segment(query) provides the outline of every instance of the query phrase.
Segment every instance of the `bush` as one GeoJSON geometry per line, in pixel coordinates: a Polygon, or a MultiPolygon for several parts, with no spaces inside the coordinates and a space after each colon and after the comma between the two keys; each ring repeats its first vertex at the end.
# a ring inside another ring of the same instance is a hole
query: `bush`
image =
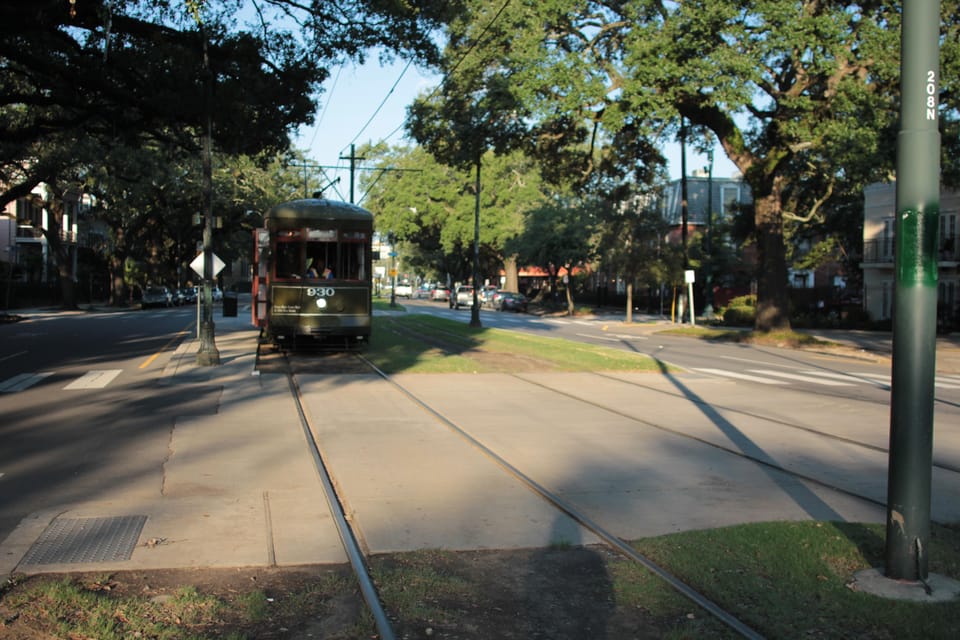
{"type": "Polygon", "coordinates": [[[745,307],[756,308],[756,294],[749,294],[747,295],[739,296],[731,299],[729,303],[728,307],[745,307]]]}
{"type": "Polygon", "coordinates": [[[730,306],[723,310],[723,324],[727,326],[751,326],[755,324],[756,311],[755,307],[745,306],[730,306]]]}
{"type": "Polygon", "coordinates": [[[755,324],[756,310],[756,295],[744,295],[732,299],[727,307],[721,310],[722,323],[727,326],[751,326],[755,324]]]}

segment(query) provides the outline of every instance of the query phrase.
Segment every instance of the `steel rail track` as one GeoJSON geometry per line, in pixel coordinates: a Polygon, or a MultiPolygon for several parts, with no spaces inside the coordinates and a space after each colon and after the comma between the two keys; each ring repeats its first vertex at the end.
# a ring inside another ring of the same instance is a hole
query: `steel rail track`
{"type": "Polygon", "coordinates": [[[287,378],[305,436],[324,490],[324,496],[331,513],[341,541],[359,585],[363,597],[374,619],[381,640],[395,640],[395,635],[367,567],[364,554],[355,534],[346,517],[345,511],[337,493],[320,445],[316,438],[302,400],[302,395],[293,371],[287,373],[287,378]]]}
{"type": "Polygon", "coordinates": [[[733,615],[642,554],[571,504],[528,476],[452,421],[419,398],[361,355],[357,354],[370,368],[414,403],[462,438],[533,492],[590,531],[615,551],[640,564],[691,601],[712,615],[742,637],[751,640],[764,640],[764,637],[738,619],[733,615]]]}

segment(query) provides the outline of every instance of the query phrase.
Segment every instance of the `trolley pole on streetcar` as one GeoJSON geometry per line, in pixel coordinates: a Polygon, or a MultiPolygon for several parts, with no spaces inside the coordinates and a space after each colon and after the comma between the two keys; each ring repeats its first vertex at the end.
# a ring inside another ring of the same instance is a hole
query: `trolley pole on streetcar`
{"type": "Polygon", "coordinates": [[[215,326],[213,318],[212,282],[214,278],[212,240],[213,217],[212,206],[212,75],[210,68],[207,40],[202,21],[200,27],[203,48],[204,90],[204,113],[206,120],[206,129],[203,146],[203,194],[204,218],[203,241],[203,285],[200,292],[202,296],[202,315],[199,328],[200,346],[196,360],[199,366],[214,366],[220,364],[220,355],[215,343],[215,326]]]}
{"type": "Polygon", "coordinates": [[[940,137],[938,129],[938,106],[940,1],[904,0],[901,43],[901,114],[897,153],[895,287],[890,434],[885,559],[887,579],[918,581],[927,580],[930,522],[936,334],[937,272],[936,244],[938,229],[940,188],[940,137]]]}

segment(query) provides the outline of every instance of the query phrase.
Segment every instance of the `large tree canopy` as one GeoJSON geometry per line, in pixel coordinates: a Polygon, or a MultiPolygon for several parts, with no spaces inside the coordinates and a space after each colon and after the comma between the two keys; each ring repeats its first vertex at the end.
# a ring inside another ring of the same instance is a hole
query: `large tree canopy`
{"type": "Polygon", "coordinates": [[[28,193],[39,182],[53,180],[69,160],[84,162],[69,151],[80,140],[95,138],[105,147],[114,144],[140,145],[147,138],[194,148],[205,120],[204,81],[211,78],[214,139],[219,148],[233,154],[287,149],[290,128],[310,121],[316,109],[316,92],[331,62],[349,56],[362,57],[371,46],[430,61],[434,54],[429,35],[454,6],[429,2],[389,3],[355,0],[336,3],[320,2],[209,0],[144,0],[117,2],[110,0],[31,0],[0,1],[0,205],[28,193]]]}
{"type": "MultiPolygon", "coordinates": [[[[683,121],[711,132],[751,186],[755,202],[755,232],[759,252],[757,329],[766,330],[789,326],[784,229],[786,219],[816,217],[836,191],[886,175],[892,167],[899,73],[900,2],[852,3],[818,0],[697,0],[689,2],[586,0],[528,0],[511,2],[491,26],[490,16],[502,3],[492,0],[477,0],[472,22],[454,23],[450,41],[460,46],[451,57],[487,55],[511,78],[510,86],[529,114],[541,153],[589,147],[573,165],[588,173],[594,169],[592,148],[602,147],[631,127],[635,135],[663,141],[683,121]]],[[[956,0],[944,0],[944,64],[957,65],[956,0]]],[[[957,81],[944,75],[942,102],[948,109],[957,81]]]]}
{"type": "MultiPolygon", "coordinates": [[[[389,233],[406,245],[405,260],[421,274],[463,280],[470,273],[471,251],[474,233],[475,185],[471,172],[439,164],[421,146],[410,149],[399,149],[379,154],[377,164],[383,167],[384,174],[370,176],[371,186],[368,205],[378,213],[377,224],[380,233],[389,233]]],[[[495,280],[503,268],[514,291],[517,287],[516,269],[507,247],[509,242],[522,233],[525,214],[544,205],[550,199],[532,159],[518,152],[499,156],[488,150],[483,159],[485,170],[484,187],[481,192],[480,245],[481,279],[495,280]]],[[[363,154],[369,157],[376,150],[366,150],[363,154]]]]}

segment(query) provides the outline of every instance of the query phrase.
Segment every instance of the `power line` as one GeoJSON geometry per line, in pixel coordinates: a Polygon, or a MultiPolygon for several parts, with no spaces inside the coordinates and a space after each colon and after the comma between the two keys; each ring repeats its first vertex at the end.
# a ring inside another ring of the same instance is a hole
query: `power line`
{"type": "MultiPolygon", "coordinates": [[[[481,44],[486,33],[501,16],[512,0],[506,0],[488,24],[484,28],[473,44],[467,49],[441,81],[427,97],[428,101],[436,95],[441,90],[448,80],[459,67],[466,58],[481,44]]],[[[404,126],[405,122],[401,123],[383,139],[388,139],[394,135],[404,126]]]]}
{"type": "Polygon", "coordinates": [[[412,60],[409,60],[406,65],[395,82],[377,108],[368,120],[357,134],[347,146],[352,146],[376,117],[387,101],[393,93],[400,82],[412,64],[412,60]]]}
{"type": "Polygon", "coordinates": [[[326,113],[328,109],[334,93],[338,84],[344,65],[340,65],[332,86],[328,94],[322,111],[314,126],[314,131],[308,149],[312,148],[326,113]]]}

